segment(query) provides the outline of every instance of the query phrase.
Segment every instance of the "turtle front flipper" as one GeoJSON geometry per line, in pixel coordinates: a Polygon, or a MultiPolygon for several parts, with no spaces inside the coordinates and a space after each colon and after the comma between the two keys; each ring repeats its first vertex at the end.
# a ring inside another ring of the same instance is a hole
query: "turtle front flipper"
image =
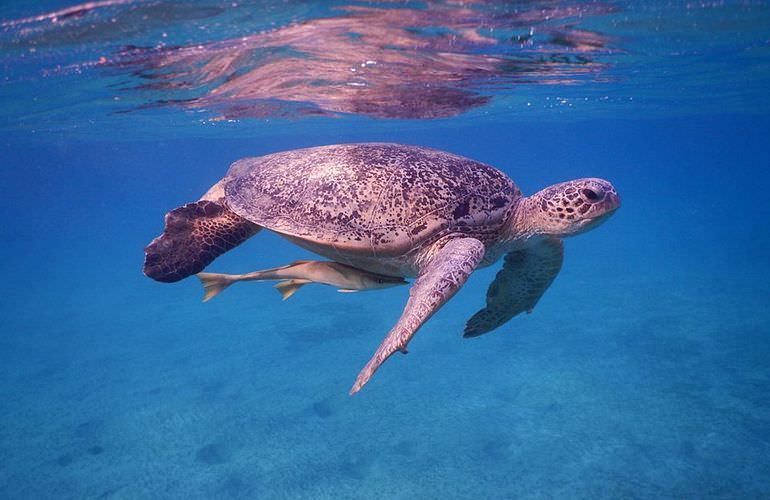
{"type": "Polygon", "coordinates": [[[385,360],[397,351],[406,352],[406,346],[419,328],[446,302],[458,291],[483,258],[485,251],[484,244],[474,238],[459,238],[451,240],[436,252],[425,268],[420,270],[419,276],[412,286],[409,299],[399,320],[395,326],[389,333],[369,361],[361,371],[350,391],[351,395],[359,391],[368,381],[385,360]]]}
{"type": "Polygon", "coordinates": [[[490,286],[487,293],[487,305],[468,320],[464,332],[464,337],[474,337],[490,332],[522,312],[531,312],[534,307],[560,271],[563,259],[563,242],[555,238],[549,238],[524,250],[513,251],[506,255],[503,267],[490,286]]]}
{"type": "Polygon", "coordinates": [[[221,204],[210,200],[201,200],[177,208],[166,214],[164,232],[150,243],[145,249],[144,274],[153,279],[163,282],[175,282],[201,271],[218,256],[238,245],[259,231],[261,227],[234,213],[221,204]]]}

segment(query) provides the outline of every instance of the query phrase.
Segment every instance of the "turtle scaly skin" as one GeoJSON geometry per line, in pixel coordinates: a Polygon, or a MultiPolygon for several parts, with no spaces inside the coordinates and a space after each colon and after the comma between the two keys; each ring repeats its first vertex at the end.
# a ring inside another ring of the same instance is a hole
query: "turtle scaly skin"
{"type": "Polygon", "coordinates": [[[216,257],[238,245],[259,231],[260,227],[229,210],[223,205],[212,201],[202,200],[174,209],[166,215],[163,234],[154,240],[146,247],[144,269],[145,274],[161,282],[175,282],[203,270],[216,257]]]}

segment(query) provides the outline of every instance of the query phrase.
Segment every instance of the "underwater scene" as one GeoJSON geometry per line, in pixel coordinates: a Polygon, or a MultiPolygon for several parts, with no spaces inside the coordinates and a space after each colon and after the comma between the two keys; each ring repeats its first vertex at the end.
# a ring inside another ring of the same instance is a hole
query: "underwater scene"
{"type": "Polygon", "coordinates": [[[45,0],[0,4],[0,161],[5,209],[0,212],[0,264],[5,292],[0,303],[0,499],[331,499],[770,498],[770,3],[764,1],[444,0],[412,1],[122,0],[45,0]]]}

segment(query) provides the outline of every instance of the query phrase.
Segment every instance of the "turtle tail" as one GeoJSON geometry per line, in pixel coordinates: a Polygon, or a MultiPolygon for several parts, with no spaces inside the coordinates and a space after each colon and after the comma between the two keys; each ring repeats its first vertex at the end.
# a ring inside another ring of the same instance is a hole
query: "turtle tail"
{"type": "Polygon", "coordinates": [[[175,282],[201,271],[218,256],[235,247],[259,231],[261,227],[241,217],[228,209],[224,205],[208,200],[201,200],[177,208],[166,214],[164,231],[145,248],[144,274],[155,280],[163,282],[175,282]]]}

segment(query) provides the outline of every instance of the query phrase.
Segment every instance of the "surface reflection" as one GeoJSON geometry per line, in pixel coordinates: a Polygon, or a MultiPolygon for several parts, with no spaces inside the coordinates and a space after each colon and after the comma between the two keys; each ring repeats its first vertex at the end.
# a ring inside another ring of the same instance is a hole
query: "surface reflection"
{"type": "MultiPolygon", "coordinates": [[[[236,38],[173,46],[161,44],[149,47],[127,46],[90,64],[112,73],[131,75],[145,81],[130,89],[147,91],[148,106],[170,106],[209,111],[218,119],[237,119],[250,117],[358,114],[379,118],[427,119],[452,116],[487,103],[498,93],[513,93],[519,84],[564,85],[597,80],[606,65],[597,58],[614,50],[607,35],[579,27],[586,19],[616,11],[609,3],[521,2],[482,1],[460,3],[446,1],[412,4],[379,2],[376,6],[355,4],[333,7],[327,15],[236,38]]],[[[215,17],[230,8],[249,9],[245,5],[183,7],[179,4],[108,1],[83,4],[55,13],[15,21],[24,26],[26,41],[51,44],[79,37],[90,39],[138,28],[137,16],[152,20],[198,18],[215,17]],[[93,19],[95,10],[108,10],[110,22],[105,24],[93,19]],[[87,23],[76,22],[88,14],[91,18],[87,23]]],[[[252,5],[254,15],[260,6],[252,5]]]]}

